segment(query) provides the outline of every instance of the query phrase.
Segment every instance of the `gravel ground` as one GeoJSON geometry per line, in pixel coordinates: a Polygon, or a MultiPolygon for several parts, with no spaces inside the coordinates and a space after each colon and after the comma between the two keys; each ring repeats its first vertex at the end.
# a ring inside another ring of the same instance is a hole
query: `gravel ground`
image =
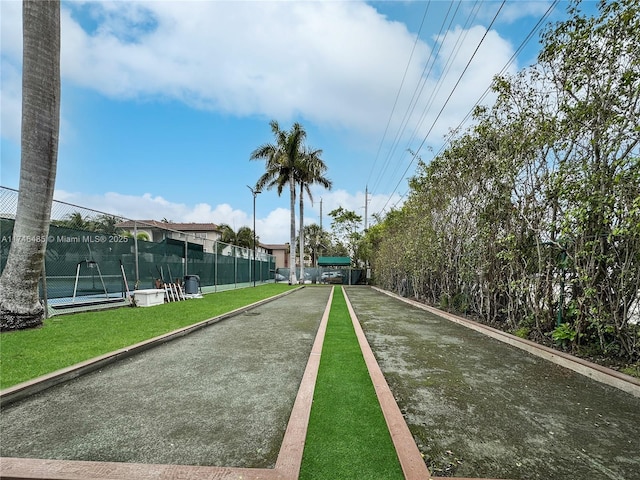
{"type": "Polygon", "coordinates": [[[3,408],[0,417],[0,456],[57,459],[264,468],[273,468],[294,401],[329,294],[329,288],[305,288],[287,296],[168,343],[3,408]]]}
{"type": "Polygon", "coordinates": [[[367,288],[349,287],[347,292],[381,368],[432,474],[438,476],[481,477],[523,479],[625,479],[640,479],[640,398],[599,383],[469,329],[367,288]]]}

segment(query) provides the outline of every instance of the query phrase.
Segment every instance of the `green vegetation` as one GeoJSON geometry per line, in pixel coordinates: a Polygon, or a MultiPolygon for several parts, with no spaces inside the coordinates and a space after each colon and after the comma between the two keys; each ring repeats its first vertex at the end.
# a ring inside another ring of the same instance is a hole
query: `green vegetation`
{"type": "Polygon", "coordinates": [[[171,303],[149,308],[123,308],[58,316],[46,319],[43,328],[2,333],[0,337],[0,388],[5,388],[77,363],[169,332],[222,314],[252,303],[278,294],[295,287],[284,284],[267,284],[258,287],[233,290],[205,295],[202,299],[171,303]]]}
{"type": "Polygon", "coordinates": [[[640,378],[640,364],[635,364],[637,365],[632,365],[621,368],[621,372],[634,377],[639,378],[640,378]]]}
{"type": "Polygon", "coordinates": [[[553,331],[551,335],[554,341],[562,345],[575,339],[577,332],[571,328],[571,325],[567,323],[563,323],[556,327],[553,331]]]}
{"type": "Polygon", "coordinates": [[[402,479],[403,474],[372,383],[357,340],[341,289],[336,289],[326,332],[310,418],[300,476],[301,480],[315,478],[402,479]]]}
{"type": "Polygon", "coordinates": [[[403,207],[392,211],[368,230],[364,240],[377,285],[441,307],[467,313],[493,326],[523,334],[522,326],[530,329],[527,337],[564,348],[577,355],[587,351],[593,360],[601,357],[619,364],[640,362],[640,327],[632,321],[640,284],[640,166],[637,106],[640,101],[640,4],[633,0],[600,1],[594,17],[585,16],[579,2],[570,2],[567,21],[548,24],[541,38],[542,48],[537,63],[514,75],[497,76],[493,82],[494,104],[475,108],[473,125],[465,130],[453,130],[446,147],[434,157],[420,161],[403,207]]]}
{"type": "Polygon", "coordinates": [[[531,331],[529,327],[525,326],[519,328],[515,331],[513,333],[520,338],[527,339],[529,338],[530,332],[531,331]]]}

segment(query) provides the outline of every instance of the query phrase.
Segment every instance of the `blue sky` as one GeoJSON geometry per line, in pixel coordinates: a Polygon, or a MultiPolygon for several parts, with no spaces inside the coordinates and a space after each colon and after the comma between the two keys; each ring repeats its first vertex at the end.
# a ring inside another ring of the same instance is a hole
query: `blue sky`
{"type": "MultiPolygon", "coordinates": [[[[545,1],[514,1],[500,2],[398,1],[366,2],[354,0],[314,1],[62,1],[61,65],[62,83],[61,126],[55,199],[137,219],[227,223],[236,228],[252,225],[253,198],[249,189],[263,172],[264,163],[248,161],[253,149],[273,139],[268,122],[275,118],[285,130],[296,120],[306,128],[308,146],[322,149],[333,191],[313,190],[314,202],[305,202],[305,223],[319,223],[321,198],[323,227],[331,225],[328,212],[340,206],[364,216],[365,186],[369,189],[369,217],[401,203],[416,163],[406,149],[418,150],[425,161],[442,148],[448,130],[458,127],[500,70],[512,73],[535,62],[540,36],[536,33],[512,64],[509,60],[553,2],[545,1]]],[[[1,34],[1,185],[18,189],[20,153],[21,2],[0,0],[1,34]]],[[[256,197],[256,232],[264,243],[288,242],[289,198],[267,190],[256,197]]],[[[566,1],[554,7],[548,21],[565,19],[566,1]]],[[[595,1],[584,2],[583,10],[595,12],[595,1]]]]}

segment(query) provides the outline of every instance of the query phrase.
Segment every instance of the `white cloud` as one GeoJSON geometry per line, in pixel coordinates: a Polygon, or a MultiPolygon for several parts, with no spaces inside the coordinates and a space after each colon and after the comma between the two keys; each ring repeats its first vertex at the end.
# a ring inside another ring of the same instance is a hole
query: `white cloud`
{"type": "MultiPolygon", "coordinates": [[[[458,27],[435,39],[441,46],[436,64],[437,73],[427,80],[424,92],[430,92],[419,104],[416,113],[420,113],[421,117],[416,116],[414,123],[421,122],[421,127],[418,131],[417,140],[414,144],[414,151],[429,131],[429,141],[438,144],[451,128],[457,127],[476,101],[482,96],[490,85],[495,74],[505,67],[513,52],[512,46],[495,31],[487,31],[484,27],[476,26],[466,30],[458,27]]],[[[507,68],[506,72],[516,72],[516,66],[512,65],[507,68]]],[[[485,105],[491,102],[490,97],[484,101],[485,105]]]]}
{"type": "MultiPolygon", "coordinates": [[[[389,111],[414,40],[404,25],[388,21],[370,6],[359,2],[145,2],[140,4],[119,3],[93,6],[93,13],[99,17],[100,28],[90,34],[82,28],[68,9],[63,10],[62,31],[63,75],[74,83],[98,90],[106,95],[123,98],[154,96],[169,96],[201,108],[215,109],[238,115],[263,114],[270,117],[290,118],[299,113],[314,121],[328,124],[350,125],[366,129],[380,126],[372,123],[372,107],[381,115],[389,111]],[[134,33],[123,26],[138,25],[134,33]]],[[[423,47],[417,58],[424,60],[429,51],[423,47]]],[[[410,70],[410,76],[419,75],[419,63],[410,70]]]]}
{"type": "MultiPolygon", "coordinates": [[[[386,124],[415,39],[403,24],[389,21],[368,4],[358,2],[145,2],[140,4],[108,4],[109,8],[96,4],[94,10],[101,23],[98,31],[88,34],[73,18],[70,11],[65,11],[63,17],[63,74],[72,81],[116,98],[172,97],[199,108],[216,110],[240,116],[258,114],[270,118],[292,118],[299,115],[321,125],[379,134],[386,124]],[[133,32],[122,26],[138,25],[133,32]]],[[[487,38],[473,69],[457,93],[451,107],[459,121],[470,104],[488,85],[493,74],[503,66],[511,53],[510,44],[494,33],[487,38]]],[[[432,48],[420,40],[406,74],[405,86],[391,127],[399,126],[416,85],[421,81],[423,70],[432,48]]],[[[467,60],[469,51],[484,31],[480,26],[470,31],[453,63],[454,67],[467,60]]],[[[453,54],[452,43],[464,33],[458,28],[445,38],[438,62],[441,66],[453,54]]],[[[426,93],[415,108],[414,125],[429,100],[426,93]]],[[[437,111],[437,103],[430,111],[421,133],[427,132],[437,111]]],[[[433,92],[438,76],[427,79],[426,92],[433,92]]],[[[453,67],[444,86],[452,85],[451,78],[461,71],[453,67]]],[[[446,127],[438,127],[433,134],[441,137],[446,127]]],[[[441,94],[442,100],[449,94],[445,87],[441,94]]]]}
{"type": "MultiPolygon", "coordinates": [[[[187,221],[186,217],[192,210],[187,205],[169,202],[161,196],[156,196],[146,193],[141,196],[123,194],[115,192],[108,192],[101,195],[71,192],[56,189],[54,193],[54,199],[59,201],[109,214],[122,216],[132,219],[151,219],[160,220],[164,218],[176,221],[187,221]]],[[[55,218],[73,212],[73,206],[55,204],[51,216],[55,218]]]]}
{"type": "MultiPolygon", "coordinates": [[[[78,85],[116,99],[174,99],[198,108],[214,110],[236,116],[261,116],[278,119],[284,124],[297,115],[319,127],[328,127],[348,139],[359,133],[375,134],[376,146],[386,125],[416,37],[403,24],[390,21],[364,2],[235,2],[197,1],[185,2],[64,2],[62,9],[62,65],[63,85],[78,85]]],[[[481,26],[466,31],[456,28],[445,37],[418,42],[386,141],[393,139],[411,102],[411,95],[422,80],[426,80],[423,94],[417,105],[397,151],[402,152],[409,146],[415,150],[435,122],[435,117],[485,31],[481,26]],[[444,43],[431,78],[423,79],[423,70],[436,41],[444,43]],[[439,89],[438,80],[449,57],[453,62],[439,89]],[[421,126],[410,145],[407,139],[421,119],[421,126]],[[455,41],[465,38],[458,52],[455,41]],[[427,110],[432,91],[434,102],[427,110]]],[[[63,194],[74,203],[135,218],[167,218],[178,221],[211,221],[235,226],[250,225],[252,215],[227,205],[173,203],[159,196],[111,193],[96,196],[63,194]]],[[[492,30],[460,84],[454,96],[430,134],[429,142],[437,143],[451,126],[456,126],[512,54],[511,44],[492,30]]],[[[2,8],[2,137],[19,139],[19,121],[12,126],[10,119],[19,117],[21,42],[19,2],[0,1],[2,8]]],[[[278,244],[289,240],[289,210],[278,209],[257,220],[257,231],[263,241],[278,244]]],[[[323,227],[330,226],[328,212],[340,206],[364,216],[364,192],[337,191],[314,194],[315,199],[323,198],[323,227]]],[[[390,186],[375,191],[392,190],[403,170],[383,152],[377,165],[381,171],[396,170],[384,176],[390,186]]],[[[392,198],[378,194],[369,201],[369,215],[396,204],[401,198],[395,193],[392,198]]],[[[319,201],[306,207],[305,222],[319,223],[319,201]]],[[[63,129],[66,135],[73,135],[73,122],[66,122],[63,96],[63,129]]]]}
{"type": "MultiPolygon", "coordinates": [[[[365,209],[365,192],[359,191],[354,194],[349,193],[345,190],[337,190],[328,192],[324,191],[321,193],[314,194],[314,198],[322,198],[322,228],[329,231],[332,219],[329,215],[330,212],[340,207],[346,210],[352,211],[363,218],[364,223],[365,209]]],[[[368,195],[369,201],[367,211],[369,226],[374,222],[374,214],[386,212],[395,206],[402,206],[402,200],[399,194],[395,193],[391,195],[380,194],[368,195]]],[[[320,224],[320,205],[318,201],[312,206],[305,206],[305,224],[312,223],[320,224]]]]}
{"type": "MultiPolygon", "coordinates": [[[[390,21],[365,2],[234,2],[195,1],[191,2],[81,2],[64,4],[62,8],[62,80],[97,91],[107,96],[119,99],[172,98],[201,109],[209,109],[237,116],[259,115],[286,120],[300,116],[317,124],[353,132],[380,135],[386,125],[415,40],[404,24],[390,21]]],[[[473,103],[489,84],[494,73],[504,65],[513,51],[508,41],[491,32],[447,110],[432,132],[432,139],[439,139],[453,123],[459,122],[473,103]]],[[[399,99],[390,132],[395,132],[401,124],[416,86],[420,84],[432,47],[419,40],[406,74],[405,85],[399,99]]],[[[19,71],[20,30],[12,27],[5,32],[4,27],[21,23],[19,9],[9,7],[3,5],[3,63],[6,57],[19,71]]],[[[469,31],[438,96],[438,102],[445,99],[460,70],[484,30],[479,26],[469,31]]],[[[441,72],[436,72],[428,79],[409,126],[402,136],[407,138],[421,117],[441,72]]],[[[452,42],[465,33],[458,28],[446,37],[437,63],[441,68],[454,50],[452,42]]],[[[421,140],[430,128],[441,104],[435,102],[428,110],[416,137],[421,140]]],[[[2,103],[11,106],[19,96],[19,89],[5,85],[10,79],[3,78],[2,103]]]]}
{"type": "Polygon", "coordinates": [[[268,244],[278,244],[289,243],[290,219],[290,212],[288,209],[278,208],[269,213],[266,218],[256,219],[256,232],[261,242],[268,244]]]}
{"type": "Polygon", "coordinates": [[[553,2],[545,1],[520,1],[516,2],[507,2],[500,13],[500,20],[510,23],[513,23],[523,18],[531,16],[535,18],[543,16],[550,7],[553,2]]]}

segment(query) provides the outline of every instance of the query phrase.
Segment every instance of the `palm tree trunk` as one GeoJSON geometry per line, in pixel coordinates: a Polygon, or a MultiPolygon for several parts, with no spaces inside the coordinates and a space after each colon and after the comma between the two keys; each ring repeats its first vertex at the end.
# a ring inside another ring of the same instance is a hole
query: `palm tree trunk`
{"type": "Polygon", "coordinates": [[[304,196],[303,195],[304,191],[303,190],[304,185],[301,182],[300,193],[300,200],[299,211],[300,217],[299,234],[300,250],[299,248],[300,262],[300,283],[304,285],[304,245],[303,222],[304,196]]]}
{"type": "Polygon", "coordinates": [[[297,283],[296,278],[296,271],[295,273],[296,266],[295,262],[296,254],[295,231],[295,188],[296,184],[293,178],[289,179],[290,189],[290,209],[291,213],[290,234],[290,273],[289,284],[293,285],[293,284],[297,283]]]}
{"type": "Polygon", "coordinates": [[[23,0],[23,61],[21,158],[20,187],[13,239],[5,268],[0,279],[0,331],[20,329],[42,325],[43,307],[39,301],[38,284],[43,268],[50,218],[56,172],[59,126],[60,96],[60,0],[23,0]]]}

